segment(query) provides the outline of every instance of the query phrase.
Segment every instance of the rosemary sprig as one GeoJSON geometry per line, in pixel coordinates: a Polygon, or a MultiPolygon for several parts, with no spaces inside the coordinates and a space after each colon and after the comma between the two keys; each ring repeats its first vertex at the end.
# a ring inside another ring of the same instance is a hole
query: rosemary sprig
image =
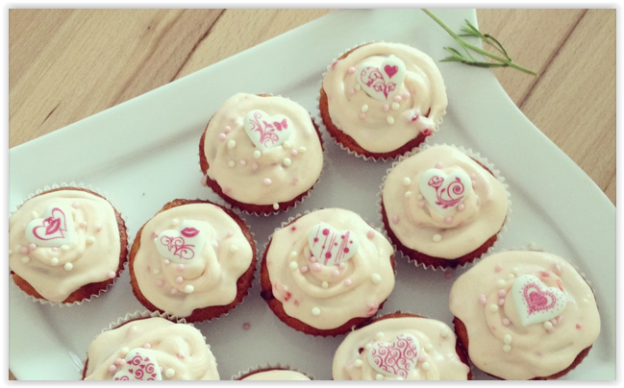
{"type": "Polygon", "coordinates": [[[459,62],[473,66],[494,68],[492,67],[511,67],[536,77],[538,74],[517,64],[513,61],[504,47],[497,39],[490,35],[482,33],[466,19],[466,26],[462,26],[460,35],[454,32],[430,11],[427,8],[422,10],[447,31],[464,50],[467,56],[455,49],[450,47],[444,47],[444,49],[451,53],[451,56],[443,59],[442,62],[459,62]],[[475,46],[466,41],[461,37],[475,37],[480,39],[497,50],[502,56],[490,52],[475,46]],[[475,59],[472,55],[469,50],[479,53],[496,61],[497,62],[482,61],[475,59]]]}

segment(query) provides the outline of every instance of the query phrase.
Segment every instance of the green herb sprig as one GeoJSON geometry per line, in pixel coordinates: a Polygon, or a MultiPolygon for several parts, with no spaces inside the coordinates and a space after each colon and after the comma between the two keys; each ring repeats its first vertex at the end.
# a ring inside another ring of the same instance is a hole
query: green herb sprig
{"type": "Polygon", "coordinates": [[[497,39],[490,35],[482,33],[466,19],[466,26],[462,26],[460,35],[454,32],[428,9],[422,10],[448,32],[463,49],[467,55],[466,56],[456,49],[449,47],[444,47],[444,49],[451,53],[451,56],[443,59],[442,62],[459,62],[473,66],[493,68],[498,67],[510,67],[534,76],[539,76],[536,72],[523,67],[514,62],[504,47],[497,39]],[[461,37],[475,37],[480,39],[497,50],[502,56],[486,51],[467,42],[461,37]],[[479,53],[496,61],[492,62],[475,59],[472,55],[469,50],[479,53]]]}

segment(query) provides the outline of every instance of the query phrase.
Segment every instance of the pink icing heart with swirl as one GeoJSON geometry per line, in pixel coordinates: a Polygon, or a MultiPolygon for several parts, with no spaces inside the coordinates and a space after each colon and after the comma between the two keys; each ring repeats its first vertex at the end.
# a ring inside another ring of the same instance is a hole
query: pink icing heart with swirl
{"type": "Polygon", "coordinates": [[[43,218],[37,218],[28,223],[25,232],[27,240],[40,246],[51,247],[71,244],[74,236],[74,223],[70,213],[65,210],[60,206],[51,205],[47,208],[43,215],[43,218]]]}
{"type": "Polygon", "coordinates": [[[439,213],[443,215],[450,211],[472,192],[472,182],[469,175],[463,170],[459,169],[449,174],[437,168],[426,170],[421,176],[419,186],[421,193],[428,203],[432,207],[439,213]]]}
{"type": "Polygon", "coordinates": [[[512,290],[513,299],[523,327],[532,324],[545,322],[558,316],[564,311],[567,304],[565,295],[558,287],[548,287],[541,282],[536,276],[530,275],[523,275],[516,278],[513,285],[512,290]]]}
{"type": "Polygon", "coordinates": [[[125,358],[126,364],[117,371],[113,377],[113,380],[139,380],[143,381],[150,380],[162,380],[162,376],[160,368],[155,356],[155,352],[151,350],[141,348],[137,348],[130,351],[125,358]]]}
{"type": "Polygon", "coordinates": [[[270,116],[265,112],[261,110],[253,110],[248,112],[244,119],[244,128],[248,136],[255,146],[263,152],[265,152],[280,145],[290,137],[292,130],[292,124],[289,118],[283,115],[278,115],[270,116]]]}
{"type": "Polygon", "coordinates": [[[373,344],[368,353],[368,360],[370,365],[376,370],[381,373],[395,375],[403,378],[407,378],[411,370],[415,368],[420,350],[420,346],[416,337],[410,334],[404,333],[396,336],[392,343],[384,342],[378,342],[373,344]]]}
{"type": "Polygon", "coordinates": [[[165,258],[178,263],[184,263],[194,259],[202,251],[205,244],[206,234],[204,231],[207,227],[204,222],[188,220],[184,220],[181,225],[181,230],[168,229],[161,232],[155,239],[156,247],[159,253],[165,258]]]}
{"type": "Polygon", "coordinates": [[[359,248],[359,242],[356,235],[349,231],[338,231],[328,224],[321,222],[311,228],[308,234],[308,242],[311,253],[317,259],[319,263],[329,266],[337,265],[347,261],[353,257],[359,248]]]}
{"type": "Polygon", "coordinates": [[[373,98],[379,101],[385,102],[393,98],[394,95],[398,93],[399,89],[403,82],[405,77],[405,66],[403,62],[395,56],[392,55],[378,66],[370,62],[365,62],[360,65],[356,78],[358,83],[367,94],[373,98]]]}

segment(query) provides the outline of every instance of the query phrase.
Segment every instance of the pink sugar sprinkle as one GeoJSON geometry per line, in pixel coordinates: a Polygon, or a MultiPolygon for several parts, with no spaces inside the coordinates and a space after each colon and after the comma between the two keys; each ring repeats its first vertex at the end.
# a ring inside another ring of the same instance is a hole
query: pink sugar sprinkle
{"type": "Polygon", "coordinates": [[[72,207],[77,209],[79,207],[79,203],[75,201],[75,202],[72,203],[72,207]]]}
{"type": "Polygon", "coordinates": [[[400,102],[402,99],[402,97],[398,95],[397,94],[394,98],[395,103],[396,102],[400,102]]]}
{"type": "Polygon", "coordinates": [[[580,330],[582,327],[580,324],[576,324],[576,329],[580,330]]]}
{"type": "Polygon", "coordinates": [[[495,272],[500,272],[502,269],[501,265],[497,264],[495,267],[495,272]]]}
{"type": "Polygon", "coordinates": [[[114,363],[116,365],[121,365],[122,361],[122,358],[117,358],[114,363]]]}
{"type": "Polygon", "coordinates": [[[180,264],[175,268],[180,272],[184,271],[185,267],[184,264],[180,264]]]}
{"type": "Polygon", "coordinates": [[[294,224],[291,228],[292,233],[293,232],[297,230],[297,228],[294,224]]]}
{"type": "Polygon", "coordinates": [[[311,266],[312,271],[314,272],[318,272],[322,269],[321,268],[320,264],[315,262],[311,266]]]}
{"type": "Polygon", "coordinates": [[[246,322],[246,323],[243,324],[243,329],[245,330],[249,330],[250,328],[250,324],[246,322]]]}
{"type": "Polygon", "coordinates": [[[395,215],[395,216],[392,217],[392,221],[395,225],[396,224],[399,222],[399,217],[395,215]]]}
{"type": "Polygon", "coordinates": [[[503,298],[499,299],[498,303],[500,306],[504,305],[505,301],[505,299],[501,299],[503,298]]]}
{"type": "Polygon", "coordinates": [[[359,114],[359,118],[362,120],[366,119],[367,116],[366,113],[362,112],[360,113],[359,114]]]}
{"type": "Polygon", "coordinates": [[[420,208],[424,208],[425,207],[425,203],[424,201],[420,201],[418,204],[419,209],[420,208]]]}
{"type": "Polygon", "coordinates": [[[112,279],[116,277],[116,273],[113,271],[109,271],[108,274],[107,273],[109,279],[112,279]]]}
{"type": "Polygon", "coordinates": [[[350,286],[352,283],[350,279],[345,279],[343,284],[346,286],[350,286]]]}
{"type": "Polygon", "coordinates": [[[340,270],[341,269],[344,269],[346,266],[347,265],[343,262],[342,261],[339,265],[340,270]]]}
{"type": "Polygon", "coordinates": [[[58,247],[52,247],[51,250],[53,252],[57,252],[58,251],[58,247]]]}
{"type": "Polygon", "coordinates": [[[207,186],[207,177],[205,176],[203,176],[200,182],[202,186],[207,186]]]}
{"type": "Polygon", "coordinates": [[[309,260],[310,260],[310,262],[316,263],[317,261],[316,257],[312,256],[311,256],[309,260]]]}
{"type": "Polygon", "coordinates": [[[340,274],[338,270],[336,269],[335,268],[332,272],[332,277],[338,277],[340,274]]]}
{"type": "Polygon", "coordinates": [[[88,224],[84,221],[81,221],[79,224],[79,225],[82,229],[86,229],[87,225],[88,224]]]}
{"type": "Polygon", "coordinates": [[[504,318],[503,317],[502,322],[504,326],[509,326],[511,322],[510,321],[508,318],[504,318]]]}
{"type": "Polygon", "coordinates": [[[258,169],[258,164],[254,162],[251,166],[252,170],[254,170],[254,171],[258,169]]]}
{"type": "Polygon", "coordinates": [[[36,250],[37,249],[37,245],[33,243],[30,243],[28,247],[29,250],[32,251],[36,250]]]}
{"type": "Polygon", "coordinates": [[[183,278],[179,276],[179,277],[176,278],[176,283],[181,284],[184,280],[183,278]]]}
{"type": "Polygon", "coordinates": [[[479,301],[481,305],[485,306],[487,302],[486,296],[483,294],[482,293],[479,297],[479,301]]]}
{"type": "Polygon", "coordinates": [[[265,178],[263,181],[264,185],[268,186],[272,184],[272,182],[270,178],[265,178]]]}
{"type": "Polygon", "coordinates": [[[389,111],[390,107],[388,104],[384,104],[382,109],[386,112],[389,111]]]}
{"type": "Polygon", "coordinates": [[[446,271],[444,275],[446,279],[451,279],[453,275],[453,272],[449,270],[450,271],[446,271]]]}
{"type": "Polygon", "coordinates": [[[355,73],[355,67],[352,66],[348,68],[348,73],[351,74],[355,73]]]}
{"type": "Polygon", "coordinates": [[[158,232],[157,234],[154,230],[154,232],[152,232],[151,237],[153,238],[157,238],[158,236],[158,232]]]}
{"type": "Polygon", "coordinates": [[[148,343],[146,343],[142,346],[146,349],[150,349],[151,347],[152,346],[148,343]]]}
{"type": "Polygon", "coordinates": [[[170,260],[169,259],[165,259],[164,262],[165,265],[169,265],[170,264],[170,260]]]}
{"type": "Polygon", "coordinates": [[[242,166],[246,166],[247,163],[246,160],[240,160],[239,164],[242,166]]]}
{"type": "Polygon", "coordinates": [[[554,318],[550,320],[551,324],[554,326],[558,325],[556,324],[558,323],[556,318],[554,318]]]}
{"type": "Polygon", "coordinates": [[[20,253],[23,255],[25,255],[29,253],[29,248],[25,246],[22,246],[20,249],[20,253]]]}
{"type": "Polygon", "coordinates": [[[296,157],[298,155],[298,151],[296,150],[292,150],[291,152],[291,156],[294,157],[296,157]]]}
{"type": "Polygon", "coordinates": [[[403,99],[406,99],[410,97],[410,93],[408,92],[404,92],[402,95],[403,99]]]}
{"type": "Polygon", "coordinates": [[[417,361],[422,363],[426,361],[426,356],[422,353],[418,355],[417,361]]]}
{"type": "Polygon", "coordinates": [[[356,93],[356,90],[353,88],[350,89],[350,94],[353,95],[356,93]]]}
{"type": "Polygon", "coordinates": [[[470,177],[473,179],[477,178],[476,177],[476,175],[474,172],[470,174],[470,177]]]}
{"type": "Polygon", "coordinates": [[[369,230],[367,233],[367,238],[369,239],[373,239],[375,236],[375,232],[373,230],[369,230]]]}
{"type": "Polygon", "coordinates": [[[220,133],[219,135],[219,139],[222,141],[226,140],[226,134],[224,133],[220,133]]]}
{"type": "Polygon", "coordinates": [[[228,238],[232,237],[234,233],[232,231],[228,231],[226,235],[226,238],[228,238]]]}
{"type": "Polygon", "coordinates": [[[498,293],[499,297],[503,298],[504,297],[506,296],[506,291],[503,289],[499,290],[498,293]]]}
{"type": "Polygon", "coordinates": [[[229,133],[231,131],[231,127],[229,126],[225,126],[224,131],[226,132],[224,133],[229,133]]]}
{"type": "Polygon", "coordinates": [[[170,292],[170,293],[174,295],[178,293],[178,290],[176,288],[172,288],[170,292]]]}
{"type": "Polygon", "coordinates": [[[156,284],[158,287],[162,287],[164,284],[164,283],[163,279],[158,279],[156,280],[156,284]]]}
{"type": "Polygon", "coordinates": [[[442,169],[444,166],[444,164],[440,162],[439,162],[435,164],[435,168],[440,169],[442,169]]]}
{"type": "Polygon", "coordinates": [[[465,209],[465,205],[462,203],[463,204],[459,204],[457,208],[458,211],[463,211],[465,209]]]}
{"type": "Polygon", "coordinates": [[[452,217],[448,216],[450,217],[446,217],[445,219],[445,223],[450,224],[451,224],[453,220],[452,217]]]}
{"type": "Polygon", "coordinates": [[[108,371],[111,373],[115,373],[117,369],[117,367],[116,366],[111,364],[110,366],[109,364],[108,371]]]}
{"type": "Polygon", "coordinates": [[[302,266],[301,268],[300,266],[300,271],[302,274],[306,273],[309,269],[309,267],[307,266],[302,266]]]}

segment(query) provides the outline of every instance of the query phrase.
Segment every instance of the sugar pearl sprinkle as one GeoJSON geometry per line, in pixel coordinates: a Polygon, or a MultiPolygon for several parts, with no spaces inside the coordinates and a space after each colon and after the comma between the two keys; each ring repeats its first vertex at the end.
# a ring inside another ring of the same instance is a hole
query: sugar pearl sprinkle
{"type": "Polygon", "coordinates": [[[265,178],[263,181],[264,185],[268,186],[272,184],[272,182],[270,178],[265,178]]]}
{"type": "Polygon", "coordinates": [[[53,266],[57,266],[59,262],[58,258],[55,257],[51,259],[50,264],[53,266]]]}
{"type": "Polygon", "coordinates": [[[294,261],[289,264],[290,269],[293,270],[293,271],[298,269],[298,265],[297,262],[294,261]]]}
{"type": "Polygon", "coordinates": [[[505,334],[504,338],[503,339],[504,343],[507,344],[511,344],[512,340],[512,338],[510,334],[505,334]]]}
{"type": "Polygon", "coordinates": [[[290,140],[286,140],[283,144],[284,145],[282,145],[284,149],[288,149],[292,147],[292,142],[290,140]]]}
{"type": "Polygon", "coordinates": [[[112,279],[116,277],[116,273],[113,271],[109,271],[107,275],[109,279],[112,279]]]}
{"type": "Polygon", "coordinates": [[[89,236],[86,240],[87,243],[89,244],[93,244],[95,242],[95,238],[93,236],[89,236]]]}
{"type": "Polygon", "coordinates": [[[273,206],[274,210],[279,210],[279,205],[278,203],[274,203],[273,206]]]}
{"type": "Polygon", "coordinates": [[[376,380],[383,380],[384,378],[385,377],[381,374],[377,374],[376,376],[376,380]]]}
{"type": "Polygon", "coordinates": [[[394,117],[390,116],[387,116],[387,120],[386,118],[388,124],[393,125],[395,121],[394,117]]]}
{"type": "Polygon", "coordinates": [[[187,285],[184,290],[186,293],[190,293],[194,292],[194,287],[191,285],[187,285]]]}
{"type": "Polygon", "coordinates": [[[371,279],[374,284],[379,284],[381,281],[382,280],[380,275],[376,273],[375,273],[371,275],[371,279]]]}
{"type": "Polygon", "coordinates": [[[172,368],[168,368],[165,372],[165,376],[168,378],[173,378],[175,376],[175,372],[172,368]]]}
{"type": "Polygon", "coordinates": [[[148,349],[152,348],[151,347],[151,346],[149,343],[145,343],[143,346],[143,348],[148,349]]]}
{"type": "Polygon", "coordinates": [[[71,263],[67,263],[64,265],[64,269],[67,271],[71,271],[73,268],[73,264],[71,263]]]}
{"type": "Polygon", "coordinates": [[[361,108],[361,112],[367,112],[369,110],[369,106],[365,104],[365,106],[364,104],[361,108]]]}
{"type": "Polygon", "coordinates": [[[292,162],[290,158],[284,158],[283,162],[284,166],[287,166],[285,167],[291,166],[292,162]]]}
{"type": "Polygon", "coordinates": [[[432,239],[434,242],[438,242],[442,240],[442,236],[439,234],[435,234],[432,238],[432,239]]]}
{"type": "Polygon", "coordinates": [[[235,167],[236,164],[235,161],[231,160],[228,162],[228,166],[231,168],[235,167]]]}
{"type": "Polygon", "coordinates": [[[230,245],[229,249],[231,253],[234,253],[238,251],[238,246],[233,244],[231,245],[230,245]]]}
{"type": "Polygon", "coordinates": [[[407,177],[405,177],[402,182],[403,182],[404,187],[405,186],[409,186],[411,183],[411,179],[407,177]]]}
{"type": "Polygon", "coordinates": [[[321,285],[322,287],[322,288],[326,289],[330,286],[329,285],[327,281],[323,281],[321,285]]]}
{"type": "Polygon", "coordinates": [[[553,328],[553,324],[549,321],[545,321],[543,325],[546,330],[551,330],[553,328]]]}
{"type": "Polygon", "coordinates": [[[400,107],[399,103],[395,102],[394,101],[391,105],[392,110],[398,110],[400,107]]]}
{"type": "Polygon", "coordinates": [[[505,287],[506,283],[506,281],[502,279],[499,279],[496,283],[497,287],[501,288],[505,287]]]}
{"type": "Polygon", "coordinates": [[[495,304],[491,304],[489,308],[491,312],[497,312],[499,311],[499,307],[495,304]]]}
{"type": "Polygon", "coordinates": [[[366,235],[368,239],[372,240],[375,236],[375,232],[373,230],[369,230],[366,235]]]}
{"type": "Polygon", "coordinates": [[[363,361],[360,359],[356,359],[354,362],[354,366],[358,368],[359,368],[363,365],[363,361]]]}
{"type": "Polygon", "coordinates": [[[21,260],[24,264],[28,264],[30,261],[30,257],[28,256],[23,256],[21,260]]]}
{"type": "Polygon", "coordinates": [[[262,154],[259,150],[255,150],[253,153],[253,157],[256,159],[260,159],[262,155],[262,154]]]}
{"type": "Polygon", "coordinates": [[[430,365],[428,362],[424,362],[422,365],[422,369],[426,371],[430,369],[431,366],[430,365]]]}
{"type": "Polygon", "coordinates": [[[236,141],[234,140],[229,140],[227,144],[228,148],[228,149],[232,149],[236,147],[236,141]]]}
{"type": "Polygon", "coordinates": [[[317,307],[312,308],[312,312],[311,310],[313,316],[319,316],[321,312],[319,308],[317,307]]]}

